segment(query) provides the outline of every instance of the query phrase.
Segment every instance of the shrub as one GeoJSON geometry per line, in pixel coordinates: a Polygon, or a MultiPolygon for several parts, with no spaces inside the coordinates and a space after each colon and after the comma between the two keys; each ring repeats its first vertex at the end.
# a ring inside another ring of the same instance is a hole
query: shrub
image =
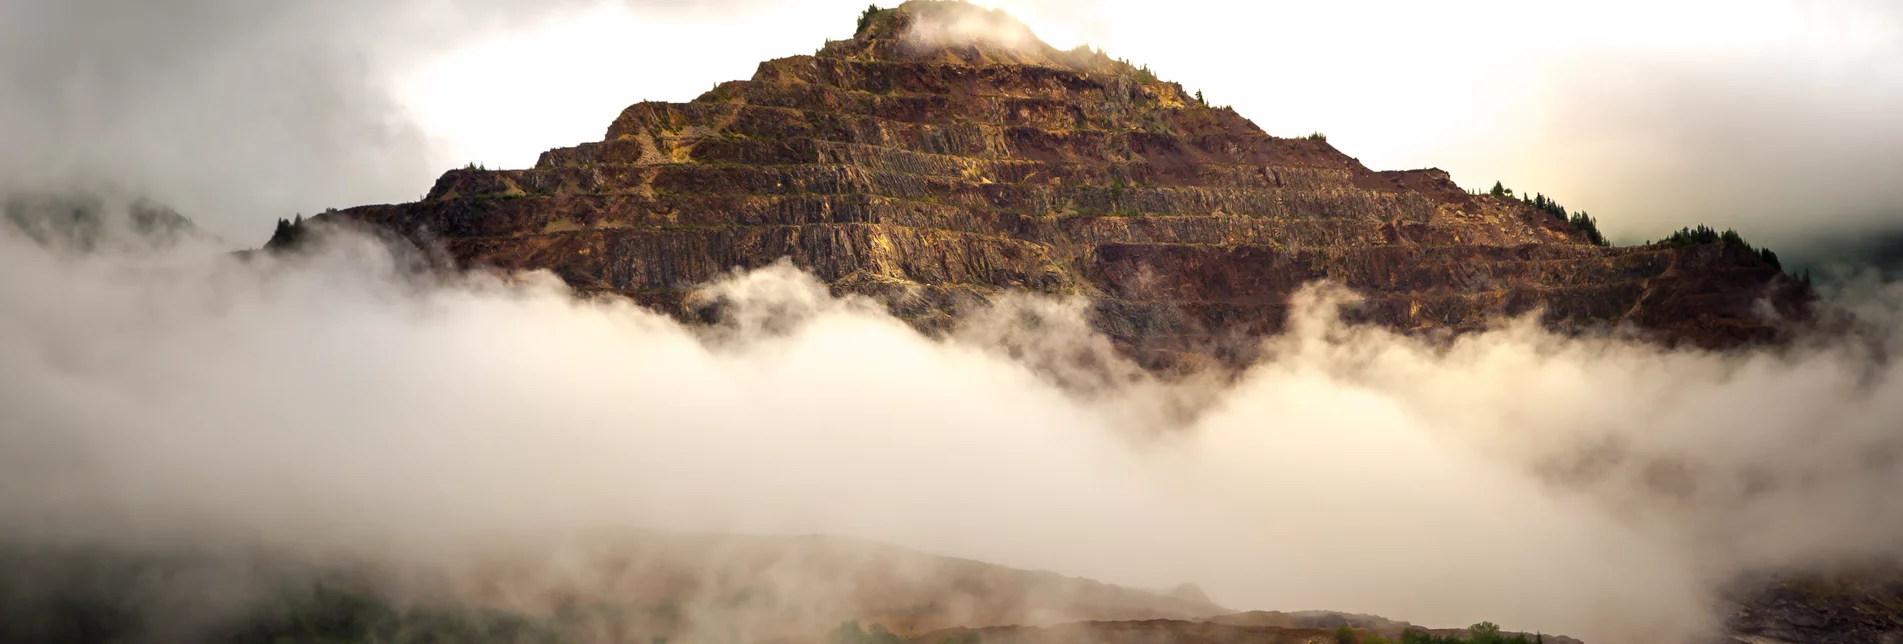
{"type": "Polygon", "coordinates": [[[1453,636],[1439,636],[1420,630],[1409,630],[1404,632],[1399,640],[1400,644],[1543,644],[1543,635],[1537,635],[1533,638],[1528,638],[1524,633],[1507,636],[1498,625],[1488,622],[1482,622],[1469,627],[1467,637],[1453,636]]]}
{"type": "Polygon", "coordinates": [[[875,5],[869,5],[859,16],[854,34],[860,33],[865,31],[872,21],[881,10],[875,5]]]}
{"type": "Polygon", "coordinates": [[[1781,271],[1783,270],[1781,260],[1775,252],[1768,248],[1754,247],[1733,229],[1727,229],[1721,232],[1705,225],[1683,228],[1654,243],[1674,247],[1681,247],[1719,243],[1743,247],[1754,254],[1763,262],[1781,271]]]}
{"type": "Polygon", "coordinates": [[[289,249],[297,247],[304,237],[308,229],[304,225],[304,221],[299,213],[294,220],[278,219],[273,234],[265,244],[265,248],[280,249],[289,249]]]}
{"type": "Polygon", "coordinates": [[[1701,224],[1694,227],[1683,228],[1656,242],[1672,247],[1679,247],[1717,243],[1722,240],[1720,233],[1706,225],[1701,224]]]}
{"type": "Polygon", "coordinates": [[[1582,231],[1594,245],[1607,246],[1611,245],[1598,228],[1594,219],[1584,211],[1580,211],[1573,214],[1568,220],[1574,227],[1582,231]]]}
{"type": "Polygon", "coordinates": [[[851,620],[842,623],[829,633],[828,640],[829,644],[858,644],[864,640],[866,636],[865,632],[856,620],[851,620]]]}
{"type": "MultiPolygon", "coordinates": [[[[1555,200],[1545,197],[1542,192],[1531,196],[1522,196],[1523,203],[1535,209],[1546,213],[1568,223],[1583,233],[1591,244],[1602,246],[1611,246],[1610,242],[1599,229],[1595,219],[1584,211],[1570,212],[1555,200]]],[[[1491,193],[1495,196],[1509,196],[1514,192],[1497,181],[1491,193]]]]}
{"type": "Polygon", "coordinates": [[[828,639],[829,644],[899,644],[901,640],[898,636],[890,632],[883,625],[874,624],[868,629],[863,629],[856,620],[843,622],[830,633],[828,639]]]}
{"type": "Polygon", "coordinates": [[[1759,248],[1757,251],[1759,258],[1767,264],[1781,271],[1783,268],[1780,260],[1774,251],[1768,248],[1759,248]]]}
{"type": "Polygon", "coordinates": [[[1344,623],[1336,629],[1333,636],[1337,644],[1357,644],[1358,638],[1353,628],[1349,625],[1344,623]]]}
{"type": "Polygon", "coordinates": [[[441,607],[400,609],[386,597],[364,590],[333,587],[319,584],[309,595],[289,597],[283,604],[256,614],[222,636],[211,639],[224,644],[280,644],[288,642],[336,643],[359,642],[489,642],[512,644],[552,644],[559,640],[558,631],[550,625],[535,623],[524,617],[487,610],[441,607]]]}
{"type": "Polygon", "coordinates": [[[1325,142],[1328,140],[1326,135],[1320,131],[1315,131],[1306,136],[1305,139],[1312,141],[1325,142]]]}

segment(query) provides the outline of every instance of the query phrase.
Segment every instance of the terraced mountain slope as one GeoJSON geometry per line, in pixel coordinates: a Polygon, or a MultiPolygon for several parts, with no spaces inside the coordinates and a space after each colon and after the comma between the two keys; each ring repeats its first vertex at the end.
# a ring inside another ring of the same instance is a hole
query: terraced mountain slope
{"type": "Polygon", "coordinates": [[[689,103],[642,103],[626,108],[600,141],[549,151],[529,170],[451,170],[417,203],[354,208],[318,218],[368,223],[443,248],[460,264],[553,271],[579,289],[623,294],[653,306],[688,315],[692,288],[737,267],[756,268],[786,257],[842,291],[874,296],[923,329],[945,328],[969,307],[1010,288],[1090,298],[1096,325],[1147,366],[1165,368],[1247,361],[1255,338],[1283,327],[1291,293],[1315,279],[1334,279],[1366,296],[1351,317],[1409,331],[1470,330],[1541,307],[1554,328],[1574,329],[1626,323],[1668,340],[1718,346],[1775,338],[1780,331],[1754,308],[1768,294],[1778,306],[1795,311],[1804,289],[1740,245],[1600,247],[1564,220],[1512,198],[1469,194],[1438,169],[1374,172],[1321,140],[1272,137],[1232,110],[1211,107],[1148,71],[1086,49],[1056,51],[1006,15],[955,2],[916,1],[868,15],[852,39],[826,43],[817,53],[766,61],[750,80],[726,82],[689,103]]]}

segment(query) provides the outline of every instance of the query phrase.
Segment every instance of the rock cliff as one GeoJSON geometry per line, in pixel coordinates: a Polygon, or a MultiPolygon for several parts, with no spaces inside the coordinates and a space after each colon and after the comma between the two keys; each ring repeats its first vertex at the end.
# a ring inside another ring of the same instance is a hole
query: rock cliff
{"type": "Polygon", "coordinates": [[[463,266],[551,270],[580,290],[617,293],[683,315],[693,308],[691,289],[736,267],[753,269],[786,257],[843,292],[874,296],[923,329],[942,329],[971,307],[1009,289],[1090,298],[1095,325],[1148,367],[1179,368],[1250,360],[1254,338],[1283,328],[1291,293],[1312,280],[1334,279],[1364,296],[1347,316],[1410,331],[1465,331],[1538,309],[1554,329],[1575,330],[1626,324],[1666,341],[1718,346],[1773,339],[1781,333],[1756,305],[1767,298],[1787,314],[1802,308],[1803,288],[1738,244],[1603,248],[1564,219],[1515,199],[1467,192],[1438,169],[1374,172],[1319,138],[1272,137],[1231,109],[1206,106],[1176,83],[1089,49],[1057,51],[1004,14],[954,2],[916,1],[866,15],[852,39],[826,43],[817,53],[763,62],[750,80],[723,83],[689,103],[636,103],[610,125],[603,140],[545,152],[533,169],[449,171],[420,202],[353,208],[317,218],[366,223],[442,249],[463,266]]]}

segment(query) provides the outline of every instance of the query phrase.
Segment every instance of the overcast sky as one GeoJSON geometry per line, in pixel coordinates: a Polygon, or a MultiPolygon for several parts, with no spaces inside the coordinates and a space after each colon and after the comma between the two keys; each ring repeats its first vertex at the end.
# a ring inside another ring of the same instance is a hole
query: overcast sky
{"type": "MultiPolygon", "coordinates": [[[[1594,213],[1617,241],[1639,241],[1694,222],[1737,227],[1756,242],[1791,245],[1813,236],[1903,225],[1903,74],[1903,7],[1886,0],[1793,0],[1517,2],[1507,0],[1310,2],[1272,1],[1011,0],[987,3],[1016,13],[1055,46],[1094,44],[1235,108],[1275,135],[1326,132],[1337,147],[1377,169],[1441,166],[1468,187],[1487,187],[1496,179],[1594,213]]],[[[719,81],[748,77],[761,59],[813,52],[824,40],[848,37],[864,0],[565,0],[532,2],[501,0],[0,0],[0,181],[17,187],[81,181],[145,193],[174,205],[235,245],[261,244],[276,217],[366,203],[414,200],[441,171],[473,161],[504,167],[526,167],[544,149],[597,139],[618,110],[640,99],[686,101],[719,81]]]]}

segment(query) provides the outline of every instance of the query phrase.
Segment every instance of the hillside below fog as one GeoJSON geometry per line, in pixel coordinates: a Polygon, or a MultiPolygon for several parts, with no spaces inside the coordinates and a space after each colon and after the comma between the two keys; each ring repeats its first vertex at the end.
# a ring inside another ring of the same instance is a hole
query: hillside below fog
{"type": "MultiPolygon", "coordinates": [[[[925,553],[870,541],[813,535],[793,537],[644,533],[528,550],[501,547],[450,566],[378,564],[313,566],[288,553],[177,550],[163,551],[77,549],[0,550],[0,637],[5,641],[69,644],[171,640],[228,643],[435,641],[462,642],[831,642],[835,644],[943,643],[1040,644],[1052,642],[1253,644],[1332,643],[1343,625],[1364,637],[1378,635],[1397,640],[1410,631],[1444,637],[1466,636],[1462,629],[1433,630],[1376,616],[1321,611],[1236,613],[1210,601],[1191,585],[1157,592],[925,553]],[[841,642],[842,627],[857,633],[841,642]]],[[[1542,641],[1564,644],[1578,640],[1546,635],[1542,641]]]]}

